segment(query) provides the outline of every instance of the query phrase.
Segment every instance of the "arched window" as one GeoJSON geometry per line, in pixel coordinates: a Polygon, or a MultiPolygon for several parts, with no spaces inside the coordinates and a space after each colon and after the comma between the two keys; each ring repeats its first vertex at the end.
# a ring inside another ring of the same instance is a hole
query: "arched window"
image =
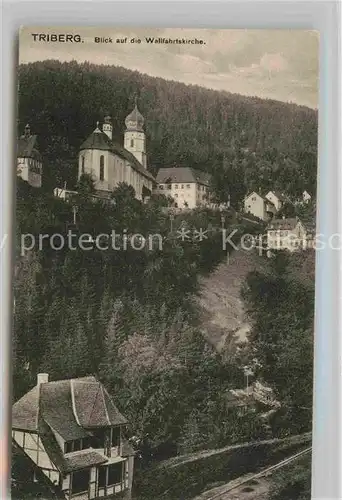
{"type": "Polygon", "coordinates": [[[134,141],[132,138],[130,142],[130,147],[134,147],[134,141]]]}
{"type": "Polygon", "coordinates": [[[82,160],[80,161],[82,161],[81,166],[81,173],[84,174],[85,172],[85,160],[84,156],[82,156],[82,160]]]}
{"type": "Polygon", "coordinates": [[[99,175],[100,181],[102,181],[104,180],[104,155],[101,155],[100,158],[100,177],[99,175]]]}

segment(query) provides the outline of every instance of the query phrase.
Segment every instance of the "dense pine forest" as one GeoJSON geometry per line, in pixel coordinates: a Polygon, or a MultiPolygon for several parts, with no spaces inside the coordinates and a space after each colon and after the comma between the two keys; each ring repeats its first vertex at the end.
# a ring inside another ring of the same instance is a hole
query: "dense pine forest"
{"type": "Polygon", "coordinates": [[[178,166],[191,166],[214,174],[214,184],[219,198],[224,198],[229,190],[233,201],[240,201],[245,192],[254,189],[279,189],[291,196],[297,196],[305,189],[314,195],[316,182],[317,142],[317,112],[308,108],[280,102],[230,94],[152,77],[119,67],[72,62],[66,64],[52,60],[23,65],[19,69],[19,128],[21,132],[28,121],[33,133],[38,134],[40,148],[45,160],[44,185],[52,187],[66,183],[71,189],[76,181],[78,147],[108,112],[112,116],[115,139],[122,144],[125,118],[134,104],[134,98],[138,97],[139,107],[145,118],[149,169],[154,173],[161,167],[178,166]]]}

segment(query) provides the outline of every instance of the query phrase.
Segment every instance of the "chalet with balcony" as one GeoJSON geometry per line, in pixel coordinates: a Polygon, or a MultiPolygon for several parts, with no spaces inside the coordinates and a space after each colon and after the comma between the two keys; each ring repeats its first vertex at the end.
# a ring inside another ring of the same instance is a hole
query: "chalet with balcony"
{"type": "Polygon", "coordinates": [[[85,500],[104,498],[118,498],[131,499],[133,475],[134,452],[123,436],[127,421],[114,404],[113,400],[103,385],[94,376],[49,382],[47,374],[39,374],[36,386],[13,405],[12,412],[12,438],[17,446],[44,474],[53,484],[59,487],[66,499],[85,500]]]}

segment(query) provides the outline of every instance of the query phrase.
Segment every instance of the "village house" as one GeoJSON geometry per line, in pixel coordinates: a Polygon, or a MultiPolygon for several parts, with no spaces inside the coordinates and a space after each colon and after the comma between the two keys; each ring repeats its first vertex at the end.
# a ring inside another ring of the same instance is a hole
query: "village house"
{"type": "Polygon", "coordinates": [[[123,436],[127,421],[121,414],[103,385],[94,376],[49,382],[47,374],[38,374],[37,385],[14,404],[12,408],[12,438],[15,444],[45,475],[53,484],[59,487],[66,499],[83,500],[105,498],[122,498],[130,500],[133,476],[134,452],[123,436]]]}
{"type": "Polygon", "coordinates": [[[269,191],[265,196],[266,199],[272,203],[275,207],[277,212],[282,208],[286,200],[285,196],[281,193],[277,191],[269,191]]]}
{"type": "Polygon", "coordinates": [[[42,158],[40,153],[37,148],[37,135],[31,135],[30,127],[27,123],[23,136],[22,134],[18,140],[17,149],[17,176],[22,178],[24,181],[28,182],[31,186],[40,188],[42,184],[42,158]]]}
{"type": "Polygon", "coordinates": [[[304,204],[308,204],[311,200],[311,195],[305,190],[302,195],[302,199],[304,204]]]}
{"type": "Polygon", "coordinates": [[[208,206],[210,203],[209,197],[210,191],[209,185],[210,181],[210,175],[190,167],[171,167],[159,169],[156,179],[157,183],[156,193],[162,194],[172,197],[177,208],[186,208],[193,209],[200,206],[208,206]]]}
{"type": "Polygon", "coordinates": [[[265,197],[258,193],[254,191],[248,195],[244,200],[244,212],[251,214],[256,217],[264,221],[266,221],[273,217],[277,210],[274,204],[269,200],[265,197]]]}
{"type": "Polygon", "coordinates": [[[125,119],[126,129],[124,133],[124,144],[120,145],[112,140],[113,129],[110,116],[106,115],[101,129],[98,121],[96,128],[80,146],[78,166],[78,179],[84,174],[90,174],[94,180],[96,190],[99,195],[108,196],[119,183],[126,183],[134,188],[137,199],[142,200],[150,196],[155,184],[155,178],[148,170],[146,150],[146,139],[144,129],[144,119],[136,104],[134,109],[125,119]]]}
{"type": "Polygon", "coordinates": [[[297,218],[286,218],[284,217],[280,219],[273,219],[269,224],[267,228],[267,246],[268,250],[286,250],[293,251],[308,248],[310,239],[307,230],[301,221],[297,218]]]}

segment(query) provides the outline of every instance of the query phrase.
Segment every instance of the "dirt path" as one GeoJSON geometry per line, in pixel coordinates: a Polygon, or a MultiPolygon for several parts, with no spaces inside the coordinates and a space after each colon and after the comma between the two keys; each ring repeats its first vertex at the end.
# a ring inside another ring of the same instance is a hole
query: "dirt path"
{"type": "Polygon", "coordinates": [[[210,500],[214,495],[216,500],[267,500],[269,489],[269,483],[265,478],[261,478],[257,480],[252,480],[251,482],[233,490],[233,491],[225,493],[224,490],[228,485],[224,485],[210,490],[195,498],[194,500],[210,500]]]}
{"type": "Polygon", "coordinates": [[[304,442],[311,437],[311,433],[307,433],[300,435],[290,436],[286,438],[280,439],[275,438],[261,441],[257,442],[253,441],[248,443],[243,443],[234,445],[230,445],[219,449],[204,450],[190,454],[174,457],[171,458],[160,463],[157,468],[167,467],[170,468],[177,467],[185,463],[194,461],[209,457],[213,455],[224,453],[230,450],[235,450],[244,448],[248,449],[250,447],[254,445],[276,444],[283,443],[287,443],[296,442],[299,440],[304,440],[304,442]]]}

